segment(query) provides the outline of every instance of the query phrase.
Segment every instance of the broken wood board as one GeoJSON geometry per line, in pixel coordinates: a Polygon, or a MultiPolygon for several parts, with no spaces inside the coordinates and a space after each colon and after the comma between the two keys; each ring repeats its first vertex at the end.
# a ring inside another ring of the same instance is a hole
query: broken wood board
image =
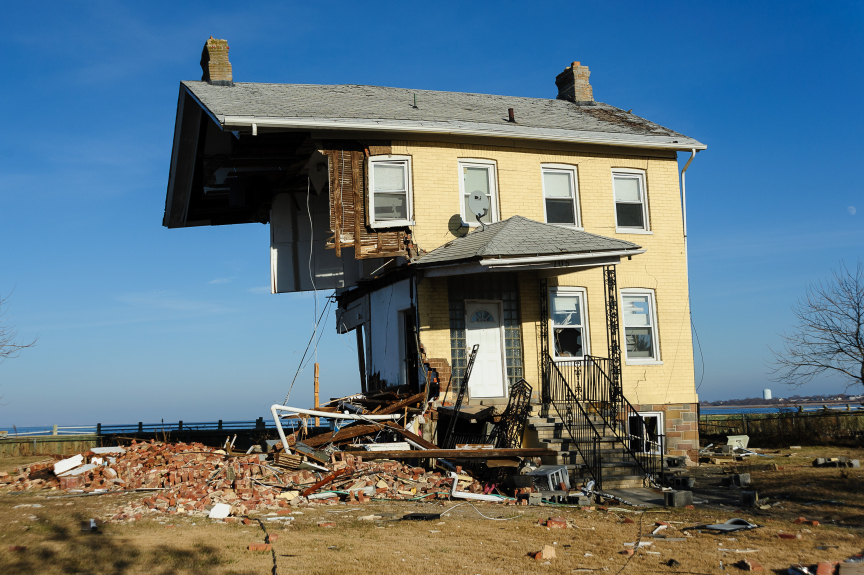
{"type": "Polygon", "coordinates": [[[468,450],[452,449],[436,449],[404,451],[363,452],[363,460],[380,459],[422,459],[426,458],[485,459],[499,459],[511,457],[537,457],[557,455],[558,451],[542,448],[523,448],[517,449],[468,450]]]}

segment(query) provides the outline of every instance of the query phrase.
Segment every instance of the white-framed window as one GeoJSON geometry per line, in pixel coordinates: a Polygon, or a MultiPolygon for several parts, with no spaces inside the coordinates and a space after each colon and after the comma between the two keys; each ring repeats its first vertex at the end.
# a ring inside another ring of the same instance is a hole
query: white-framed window
{"type": "Polygon", "coordinates": [[[458,161],[459,173],[460,199],[460,214],[464,224],[471,227],[479,226],[476,216],[468,208],[467,202],[470,195],[476,192],[486,195],[489,199],[490,209],[481,221],[486,224],[498,222],[498,208],[496,166],[495,161],[487,160],[467,159],[458,161]]]}
{"type": "Polygon", "coordinates": [[[545,164],[541,167],[544,202],[545,223],[581,228],[581,222],[578,198],[578,189],[575,166],[545,164]]]}
{"type": "Polygon", "coordinates": [[[589,353],[589,344],[586,307],[586,292],[584,288],[567,287],[549,288],[551,330],[553,358],[557,360],[564,360],[581,358],[589,353]]]}
{"type": "Polygon", "coordinates": [[[624,331],[625,349],[625,356],[628,364],[655,364],[660,362],[655,295],[653,290],[645,289],[621,289],[621,312],[624,331]]]}
{"type": "Polygon", "coordinates": [[[369,157],[369,201],[370,225],[374,228],[394,227],[410,225],[414,225],[412,212],[411,161],[410,156],[387,155],[369,157]]]}
{"type": "Polygon", "coordinates": [[[620,233],[650,233],[645,184],[645,172],[642,170],[615,168],[612,173],[616,218],[616,231],[620,233]]]}

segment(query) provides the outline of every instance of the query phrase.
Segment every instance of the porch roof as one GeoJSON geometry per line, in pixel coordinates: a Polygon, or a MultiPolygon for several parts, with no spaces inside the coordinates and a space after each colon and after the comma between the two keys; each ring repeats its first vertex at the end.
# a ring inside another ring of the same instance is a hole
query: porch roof
{"type": "Polygon", "coordinates": [[[639,245],[623,240],[606,237],[561,226],[537,222],[521,216],[514,216],[508,219],[471,232],[421,256],[414,263],[421,267],[434,267],[473,264],[487,269],[519,266],[542,267],[570,267],[618,262],[621,256],[630,256],[645,252],[639,245]]]}

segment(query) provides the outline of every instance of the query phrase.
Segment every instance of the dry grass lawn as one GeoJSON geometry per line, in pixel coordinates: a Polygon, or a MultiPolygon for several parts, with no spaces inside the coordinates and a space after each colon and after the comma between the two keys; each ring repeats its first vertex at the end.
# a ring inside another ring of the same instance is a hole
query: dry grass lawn
{"type": "MultiPolygon", "coordinates": [[[[292,521],[262,521],[269,533],[278,535],[273,554],[246,552],[247,544],[264,541],[264,532],[258,522],[226,524],[205,519],[151,513],[139,522],[102,525],[98,533],[80,532],[80,520],[109,517],[123,502],[144,495],[115,495],[57,498],[60,493],[0,494],[0,573],[81,574],[272,574],[274,554],[278,573],[331,574],[443,574],[532,573],[569,574],[581,568],[618,572],[627,563],[622,544],[643,539],[655,542],[633,556],[623,573],[718,573],[721,560],[726,567],[745,557],[757,559],[768,571],[784,572],[791,563],[843,559],[862,551],[862,540],[856,528],[825,523],[817,527],[792,524],[800,506],[820,514],[831,513],[851,525],[861,515],[858,473],[841,478],[839,469],[811,469],[809,455],[800,453],[783,461],[787,470],[753,474],[760,492],[773,490],[794,495],[776,510],[744,512],[732,508],[658,509],[638,513],[587,511],[571,507],[536,507],[475,504],[483,514],[507,521],[484,520],[470,505],[461,505],[437,521],[399,521],[403,514],[414,512],[443,512],[458,503],[375,502],[363,505],[324,505],[299,508],[292,521]],[[724,521],[738,515],[764,525],[762,529],[723,536],[692,532],[689,538],[679,528],[699,523],[724,521]],[[687,538],[681,542],[653,540],[648,535],[658,519],[674,523],[667,536],[687,538]],[[576,527],[562,530],[539,527],[537,521],[552,516],[566,516],[576,527]],[[554,546],[558,556],[545,565],[526,556],[548,544],[554,546]],[[805,506],[801,504],[816,499],[848,501],[848,508],[805,506]],[[786,540],[776,537],[779,532],[801,533],[802,539],[786,540]],[[372,522],[358,519],[372,513],[383,517],[372,522]],[[27,546],[26,552],[8,551],[10,545],[27,546]],[[318,527],[322,521],[335,522],[336,528],[318,527]],[[674,567],[664,565],[672,558],[681,564],[674,567]],[[757,549],[745,555],[735,550],[757,549]],[[838,548],[816,549],[827,544],[838,548]],[[623,523],[628,516],[636,523],[623,523]]],[[[21,460],[0,459],[0,471],[22,464],[21,460]]]]}

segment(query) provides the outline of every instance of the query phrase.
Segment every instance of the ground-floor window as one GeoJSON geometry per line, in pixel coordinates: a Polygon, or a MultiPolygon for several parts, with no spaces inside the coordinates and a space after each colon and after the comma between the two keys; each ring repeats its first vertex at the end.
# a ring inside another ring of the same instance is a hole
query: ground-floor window
{"type": "Polygon", "coordinates": [[[451,389],[456,392],[460,389],[467,361],[465,300],[500,301],[504,335],[504,356],[508,387],[523,377],[523,357],[519,308],[517,276],[512,273],[486,273],[452,277],[448,279],[448,289],[451,353],[451,389]]]}
{"type": "Polygon", "coordinates": [[[621,290],[621,298],[622,306],[621,313],[623,321],[626,359],[628,363],[651,363],[658,362],[660,358],[658,346],[655,295],[653,290],[628,288],[621,290]]]}

